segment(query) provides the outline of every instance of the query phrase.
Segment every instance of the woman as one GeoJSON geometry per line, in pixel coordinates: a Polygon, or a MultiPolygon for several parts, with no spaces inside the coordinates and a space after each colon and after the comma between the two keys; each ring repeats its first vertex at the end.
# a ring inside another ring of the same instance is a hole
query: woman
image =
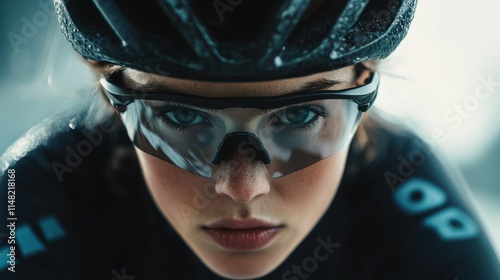
{"type": "Polygon", "coordinates": [[[374,61],[388,56],[406,35],[417,1],[232,1],[151,1],[131,4],[114,1],[54,1],[61,28],[69,43],[95,68],[103,94],[34,128],[5,154],[3,182],[16,173],[17,243],[4,254],[16,253],[15,274],[9,262],[3,273],[13,279],[345,279],[498,279],[500,275],[497,259],[457,183],[427,147],[412,134],[366,112],[374,102],[380,78],[374,61]]]}

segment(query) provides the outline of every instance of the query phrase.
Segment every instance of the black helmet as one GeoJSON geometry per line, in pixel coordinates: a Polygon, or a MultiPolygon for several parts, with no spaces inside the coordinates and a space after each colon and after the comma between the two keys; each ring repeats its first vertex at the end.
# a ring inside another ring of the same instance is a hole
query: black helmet
{"type": "Polygon", "coordinates": [[[133,1],[103,0],[55,0],[55,6],[62,31],[75,50],[85,58],[121,65],[139,70],[188,79],[218,81],[261,81],[302,76],[335,69],[368,60],[385,58],[395,49],[406,35],[415,10],[417,0],[284,0],[276,1],[254,0],[155,0],[133,1]]]}

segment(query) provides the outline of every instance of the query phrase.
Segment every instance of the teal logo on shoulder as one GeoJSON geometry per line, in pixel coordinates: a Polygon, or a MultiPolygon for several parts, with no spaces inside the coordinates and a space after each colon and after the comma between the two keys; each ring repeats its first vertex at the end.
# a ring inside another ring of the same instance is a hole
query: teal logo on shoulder
{"type": "MultiPolygon", "coordinates": [[[[403,212],[409,215],[425,214],[425,213],[445,206],[448,200],[447,194],[440,188],[431,182],[420,178],[410,178],[396,190],[393,197],[395,205],[403,212]]],[[[454,206],[450,206],[432,214],[424,217],[422,224],[436,231],[437,235],[443,240],[448,241],[454,241],[475,238],[479,233],[480,229],[476,222],[464,211],[454,206]]]]}

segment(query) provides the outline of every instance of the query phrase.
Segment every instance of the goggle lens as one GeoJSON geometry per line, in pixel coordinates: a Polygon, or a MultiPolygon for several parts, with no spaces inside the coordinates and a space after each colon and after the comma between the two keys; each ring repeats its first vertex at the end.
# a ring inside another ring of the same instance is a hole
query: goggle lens
{"type": "Polygon", "coordinates": [[[378,74],[374,72],[365,85],[350,89],[300,93],[276,97],[254,98],[227,98],[223,99],[202,97],[181,93],[141,92],[117,86],[103,78],[101,82],[104,92],[115,107],[121,114],[129,136],[135,146],[147,153],[171,163],[178,167],[204,177],[211,178],[224,163],[237,162],[243,159],[264,165],[273,178],[278,178],[309,166],[346,148],[351,141],[362,114],[370,107],[376,97],[380,80],[378,74]]]}
{"type": "Polygon", "coordinates": [[[211,110],[179,103],[162,101],[138,100],[128,105],[126,111],[122,113],[122,118],[131,139],[136,146],[147,153],[167,161],[183,169],[208,178],[212,177],[219,163],[231,160],[235,157],[244,157],[248,160],[255,160],[263,162],[273,178],[277,178],[309,166],[347,147],[352,137],[361,115],[355,102],[344,99],[329,99],[303,103],[269,110],[250,108],[229,108],[217,110],[211,110]]]}

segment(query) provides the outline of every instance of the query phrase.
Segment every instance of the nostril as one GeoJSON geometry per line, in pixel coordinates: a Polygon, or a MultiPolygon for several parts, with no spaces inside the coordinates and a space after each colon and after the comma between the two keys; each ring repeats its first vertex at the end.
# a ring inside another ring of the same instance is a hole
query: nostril
{"type": "Polygon", "coordinates": [[[229,160],[232,156],[245,157],[249,161],[260,161],[266,164],[270,164],[271,160],[267,152],[258,137],[254,134],[246,132],[233,132],[235,133],[230,133],[225,136],[219,145],[212,160],[213,165],[218,165],[221,161],[225,160],[229,160]]]}

